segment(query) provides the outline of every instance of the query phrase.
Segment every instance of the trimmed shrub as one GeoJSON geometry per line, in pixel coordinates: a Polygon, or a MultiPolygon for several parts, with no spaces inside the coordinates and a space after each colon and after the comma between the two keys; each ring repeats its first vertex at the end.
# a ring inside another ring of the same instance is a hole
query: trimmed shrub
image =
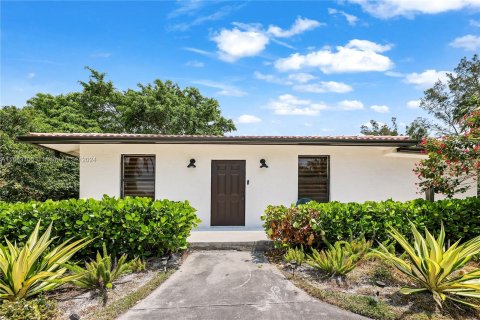
{"type": "Polygon", "coordinates": [[[415,226],[422,229],[425,227],[437,234],[443,221],[445,227],[446,237],[452,241],[463,239],[468,240],[480,234],[480,199],[473,197],[465,199],[451,199],[432,202],[420,199],[404,202],[396,202],[392,200],[377,202],[353,203],[342,203],[338,202],[322,203],[311,202],[297,206],[293,205],[289,208],[284,206],[268,206],[262,218],[265,229],[270,238],[280,245],[295,246],[301,245],[316,247],[320,246],[326,241],[333,243],[340,240],[347,240],[364,236],[367,239],[383,242],[389,239],[388,232],[389,227],[394,227],[404,234],[409,234],[410,227],[409,221],[413,222],[415,226]]]}
{"type": "Polygon", "coordinates": [[[46,299],[45,297],[39,296],[38,298],[31,300],[22,299],[15,301],[10,301],[6,300],[2,303],[0,300],[0,320],[48,320],[55,319],[57,315],[57,310],[55,302],[51,300],[46,299]]]}
{"type": "Polygon", "coordinates": [[[24,203],[12,203],[0,202],[0,238],[6,237],[21,244],[26,241],[29,234],[33,231],[38,220],[42,219],[42,229],[52,222],[52,235],[57,237],[56,242],[60,243],[69,238],[84,238],[93,239],[92,243],[76,255],[76,258],[86,258],[95,256],[95,252],[101,250],[104,242],[107,250],[115,256],[126,254],[132,257],[137,256],[146,257],[158,254],[165,254],[187,248],[187,239],[192,228],[196,227],[200,221],[195,214],[195,209],[191,207],[188,201],[178,202],[167,200],[160,200],[154,201],[149,198],[136,198],[128,197],[121,199],[105,196],[102,200],[86,199],[74,199],[58,201],[48,200],[44,202],[31,201],[24,203]]]}

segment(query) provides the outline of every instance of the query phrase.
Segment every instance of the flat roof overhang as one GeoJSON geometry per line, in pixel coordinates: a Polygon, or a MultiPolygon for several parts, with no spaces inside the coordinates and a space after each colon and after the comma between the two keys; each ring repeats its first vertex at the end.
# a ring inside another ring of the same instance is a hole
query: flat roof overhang
{"type": "Polygon", "coordinates": [[[216,137],[192,136],[184,137],[178,136],[174,137],[170,136],[161,137],[155,136],[150,137],[146,136],[122,137],[108,136],[100,137],[84,136],[86,137],[64,136],[28,136],[20,136],[16,139],[20,141],[33,144],[224,144],[261,145],[315,145],[338,146],[369,146],[392,147],[410,147],[415,145],[419,142],[416,140],[405,139],[401,140],[373,139],[329,138],[305,137],[240,137],[238,136],[234,137],[222,136],[216,137]]]}
{"type": "Polygon", "coordinates": [[[376,147],[384,147],[391,148],[391,152],[402,154],[408,153],[417,154],[421,152],[415,147],[419,142],[405,137],[381,136],[237,136],[173,135],[145,134],[116,134],[94,133],[30,133],[32,134],[17,137],[18,141],[37,145],[44,148],[60,152],[69,155],[78,156],[80,152],[80,145],[85,144],[189,144],[222,145],[291,145],[314,146],[353,146],[376,147]]]}

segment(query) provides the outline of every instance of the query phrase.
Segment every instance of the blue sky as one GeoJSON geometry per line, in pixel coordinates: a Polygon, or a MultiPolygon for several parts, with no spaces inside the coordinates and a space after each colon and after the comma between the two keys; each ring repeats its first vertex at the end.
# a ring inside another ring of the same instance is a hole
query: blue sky
{"type": "Polygon", "coordinates": [[[218,98],[224,115],[235,120],[239,135],[341,135],[358,134],[361,125],[371,119],[387,122],[394,115],[402,126],[425,113],[417,107],[424,89],[453,69],[464,56],[471,58],[473,54],[480,51],[480,0],[475,0],[345,0],[341,1],[259,1],[237,2],[228,1],[128,2],[35,2],[1,1],[1,105],[23,106],[26,100],[39,92],[58,94],[80,89],[77,80],[87,80],[86,66],[105,72],[119,89],[133,88],[138,83],[148,83],[155,79],[172,80],[183,86],[197,86],[204,95],[218,98]]]}

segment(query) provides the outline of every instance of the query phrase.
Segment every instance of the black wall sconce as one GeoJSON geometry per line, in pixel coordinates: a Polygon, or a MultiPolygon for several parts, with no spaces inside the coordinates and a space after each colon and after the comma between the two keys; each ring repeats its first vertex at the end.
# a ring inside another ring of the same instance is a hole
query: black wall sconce
{"type": "Polygon", "coordinates": [[[260,168],[268,168],[268,164],[267,166],[266,161],[265,159],[261,159],[260,161],[261,165],[260,168]]]}
{"type": "Polygon", "coordinates": [[[188,163],[187,168],[196,168],[196,164],[195,166],[196,160],[194,159],[190,159],[189,164],[188,163]]]}

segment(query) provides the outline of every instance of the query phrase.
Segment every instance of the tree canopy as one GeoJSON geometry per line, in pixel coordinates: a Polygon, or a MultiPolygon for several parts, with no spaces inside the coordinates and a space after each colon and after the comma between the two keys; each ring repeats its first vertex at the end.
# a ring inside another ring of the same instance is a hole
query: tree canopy
{"type": "Polygon", "coordinates": [[[149,84],[138,84],[137,88],[122,91],[117,89],[112,82],[106,80],[106,74],[87,67],[90,74],[88,81],[80,81],[81,91],[57,95],[39,93],[27,101],[26,105],[20,108],[13,106],[1,106],[0,111],[0,200],[8,201],[39,200],[78,197],[78,159],[29,145],[16,142],[15,137],[30,132],[85,132],[130,133],[180,134],[201,135],[221,135],[236,129],[232,120],[223,117],[217,100],[203,96],[196,87],[181,88],[171,81],[156,80],[149,84]]]}
{"type": "Polygon", "coordinates": [[[480,144],[479,130],[480,126],[480,61],[477,54],[470,60],[463,58],[453,72],[448,74],[445,82],[439,81],[431,88],[425,91],[420,107],[433,117],[435,121],[430,121],[422,118],[416,119],[417,123],[412,124],[412,130],[425,131],[421,145],[425,148],[428,158],[420,162],[415,171],[420,180],[419,185],[422,191],[432,190],[436,193],[442,193],[450,197],[457,193],[466,192],[472,185],[472,181],[478,179],[479,172],[480,144]],[[436,138],[426,136],[429,130],[435,134],[436,138]]]}
{"type": "Polygon", "coordinates": [[[361,126],[361,133],[366,135],[383,136],[398,136],[398,126],[396,122],[396,118],[394,117],[393,116],[391,120],[392,124],[390,127],[389,125],[378,122],[375,120],[370,120],[370,122],[361,126]]]}
{"type": "Polygon", "coordinates": [[[466,115],[474,111],[478,106],[478,100],[480,96],[480,60],[476,53],[471,60],[463,57],[452,73],[447,73],[447,81],[437,81],[434,86],[424,92],[424,96],[421,100],[420,107],[433,117],[434,121],[429,121],[425,120],[426,126],[438,136],[454,135],[458,135],[464,132],[467,128],[463,125],[462,118],[466,115]]]}

